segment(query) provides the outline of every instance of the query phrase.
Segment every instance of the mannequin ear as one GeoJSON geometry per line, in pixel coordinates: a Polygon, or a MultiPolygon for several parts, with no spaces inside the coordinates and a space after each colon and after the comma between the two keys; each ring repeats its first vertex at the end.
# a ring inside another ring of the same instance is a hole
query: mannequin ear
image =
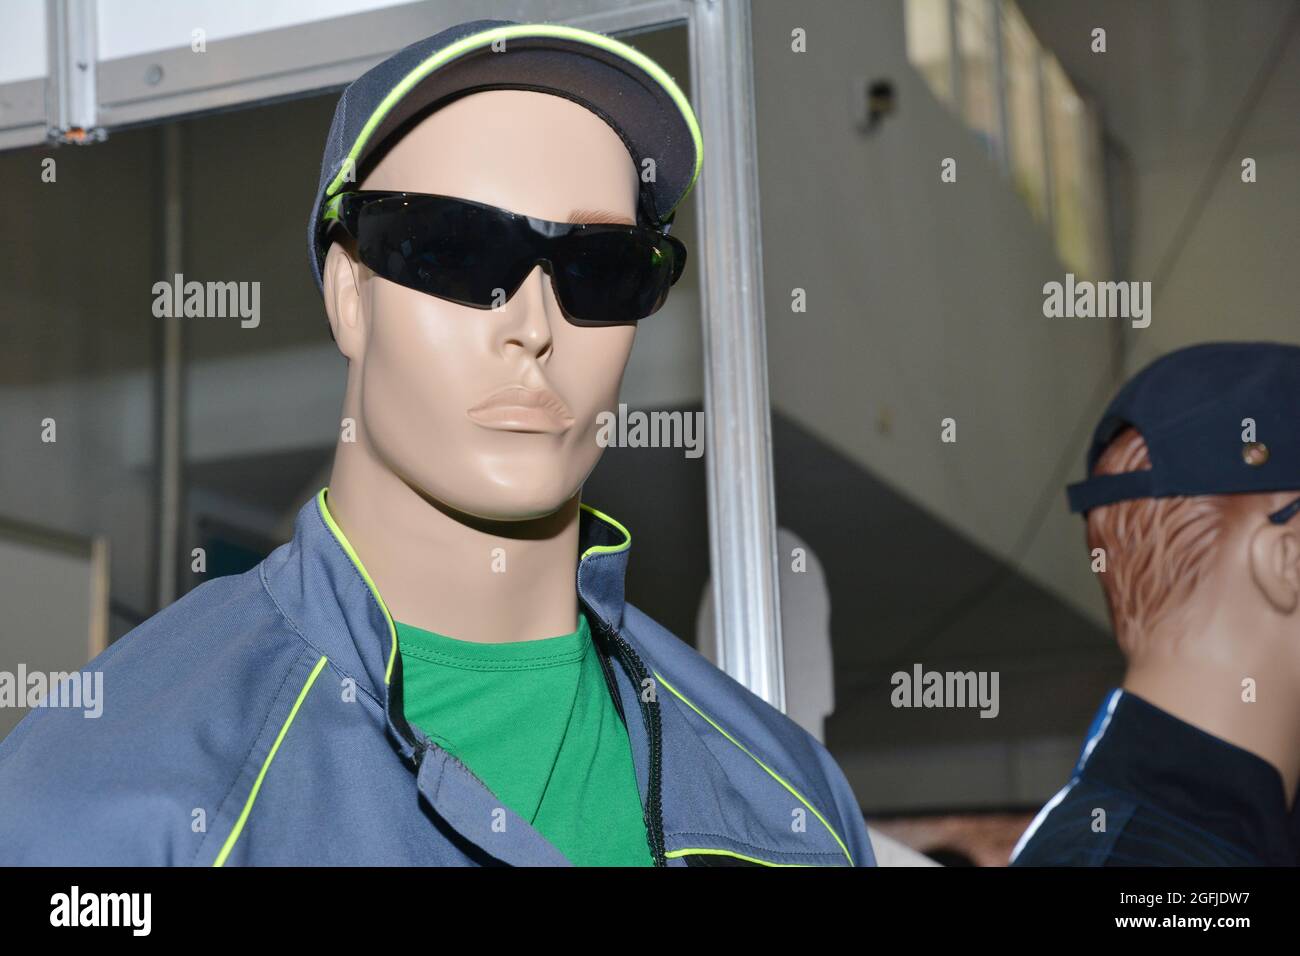
{"type": "Polygon", "coordinates": [[[1267,521],[1251,535],[1249,547],[1250,570],[1255,584],[1274,609],[1283,614],[1293,614],[1300,605],[1300,536],[1293,529],[1267,521]]]}
{"type": "Polygon", "coordinates": [[[322,271],[322,281],[326,311],[333,335],[341,353],[350,360],[360,358],[364,345],[364,324],[361,304],[359,267],[340,243],[334,242],[329,247],[322,271]]]}

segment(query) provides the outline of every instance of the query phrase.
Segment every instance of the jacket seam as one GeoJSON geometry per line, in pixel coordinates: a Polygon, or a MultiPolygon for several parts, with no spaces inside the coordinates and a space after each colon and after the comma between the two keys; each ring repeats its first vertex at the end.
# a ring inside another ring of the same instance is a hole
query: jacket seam
{"type": "MultiPolygon", "coordinates": [[[[730,781],[731,777],[718,755],[710,745],[701,732],[682,711],[680,703],[675,696],[670,693],[669,697],[673,700],[676,711],[681,717],[683,723],[695,736],[703,750],[715,765],[721,777],[730,781]]],[[[727,840],[734,839],[723,835],[689,831],[674,831],[676,835],[695,836],[704,836],[727,840]]],[[[778,852],[768,848],[760,848],[742,841],[735,841],[753,849],[764,849],[768,852],[778,852]]],[[[710,736],[719,736],[715,729],[710,736]]],[[[729,743],[724,736],[721,741],[729,743]]]]}
{"type": "MultiPolygon", "coordinates": [[[[838,832],[825,817],[801,791],[795,789],[793,784],[786,778],[776,773],[769,762],[759,759],[755,752],[755,748],[748,746],[732,731],[725,729],[712,718],[696,708],[694,704],[675,690],[658,672],[652,670],[653,676],[690,709],[697,714],[725,740],[735,746],[773,779],[787,792],[791,794],[810,810],[832,837],[840,848],[840,856],[846,858],[851,866],[857,865],[838,832]]],[[[691,727],[704,744],[699,728],[691,727]]],[[[837,802],[835,808],[837,817],[841,816],[837,802]]],[[[845,821],[836,819],[842,826],[845,821]]],[[[686,720],[687,727],[691,725],[689,720],[686,720]]]]}
{"type": "MultiPolygon", "coordinates": [[[[446,757],[442,757],[439,769],[439,773],[437,781],[431,800],[432,805],[436,808],[438,804],[442,786],[444,782],[446,774],[446,757]]],[[[449,753],[444,750],[443,753],[449,753]]]]}
{"type": "Polygon", "coordinates": [[[263,762],[241,811],[214,861],[215,868],[223,866],[243,833],[245,826],[250,819],[262,786],[277,754],[315,682],[328,659],[322,655],[316,662],[299,692],[263,762]]]}
{"type": "MultiPolygon", "coordinates": [[[[214,821],[219,819],[238,782],[249,765],[254,750],[266,731],[267,725],[278,701],[290,676],[302,658],[301,653],[286,670],[281,682],[271,700],[258,731],[253,737],[235,775],[218,805],[214,821]]],[[[196,849],[191,862],[195,863],[208,840],[204,839],[196,849]]],[[[208,836],[213,837],[213,833],[209,832],[208,836]]]]}

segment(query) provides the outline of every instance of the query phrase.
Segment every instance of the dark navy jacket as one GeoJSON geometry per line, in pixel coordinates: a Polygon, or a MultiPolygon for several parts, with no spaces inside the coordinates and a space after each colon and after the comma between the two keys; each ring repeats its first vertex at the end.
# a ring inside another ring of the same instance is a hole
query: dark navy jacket
{"type": "Polygon", "coordinates": [[[1117,689],[1109,695],[1093,722],[1071,781],[1042,808],[1013,851],[1013,866],[1242,866],[1293,865],[1297,862],[1281,774],[1262,758],[1185,722],[1129,692],[1117,689]]]}
{"type": "MultiPolygon", "coordinates": [[[[245,574],[206,582],[126,635],[85,668],[103,671],[103,716],[88,719],[77,709],[37,708],[0,744],[0,864],[175,864],[569,865],[560,852],[494,796],[467,768],[402,718],[400,657],[392,619],[359,559],[329,514],[322,492],[299,511],[293,539],[245,574]]],[[[623,599],[631,537],[619,523],[583,505],[577,590],[629,734],[652,851],[656,864],[874,865],[874,859],[859,806],[839,767],[814,738],[623,599]]]]}

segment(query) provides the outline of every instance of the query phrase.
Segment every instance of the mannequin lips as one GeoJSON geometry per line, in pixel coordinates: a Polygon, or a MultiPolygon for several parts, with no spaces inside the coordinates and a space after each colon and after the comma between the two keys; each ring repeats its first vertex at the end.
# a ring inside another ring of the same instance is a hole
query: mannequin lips
{"type": "Polygon", "coordinates": [[[501,430],[523,432],[560,433],[568,430],[575,420],[566,405],[554,392],[547,388],[531,389],[516,385],[510,385],[498,390],[482,402],[466,410],[469,418],[484,427],[501,430]]]}

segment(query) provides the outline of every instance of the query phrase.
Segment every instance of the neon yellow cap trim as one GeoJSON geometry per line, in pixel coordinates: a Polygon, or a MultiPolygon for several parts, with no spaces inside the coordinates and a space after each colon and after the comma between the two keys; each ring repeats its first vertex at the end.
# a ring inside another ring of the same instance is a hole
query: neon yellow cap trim
{"type": "Polygon", "coordinates": [[[381,102],[364,125],[341,168],[324,192],[328,198],[342,187],[346,171],[355,168],[360,154],[371,136],[390,111],[415,85],[444,64],[463,54],[501,40],[528,37],[554,37],[588,44],[616,54],[646,72],[668,92],[687,124],[695,149],[696,163],[689,183],[679,199],[663,218],[670,216],[695,185],[702,167],[703,157],[702,136],[693,110],[688,99],[672,78],[655,62],[633,47],[602,34],[567,26],[551,24],[521,24],[495,28],[465,37],[432,55],[408,73],[381,102]]]}

